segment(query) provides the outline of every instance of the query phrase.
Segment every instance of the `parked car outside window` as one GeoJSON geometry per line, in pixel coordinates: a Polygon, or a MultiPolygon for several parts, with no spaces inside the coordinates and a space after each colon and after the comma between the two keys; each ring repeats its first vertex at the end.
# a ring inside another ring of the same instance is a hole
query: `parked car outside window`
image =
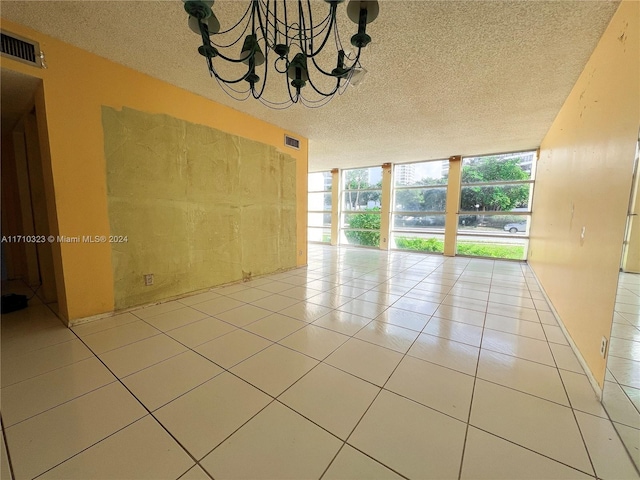
{"type": "Polygon", "coordinates": [[[511,223],[507,224],[503,227],[505,231],[509,231],[510,233],[525,232],[526,230],[526,222],[523,222],[519,223],[511,223]]]}

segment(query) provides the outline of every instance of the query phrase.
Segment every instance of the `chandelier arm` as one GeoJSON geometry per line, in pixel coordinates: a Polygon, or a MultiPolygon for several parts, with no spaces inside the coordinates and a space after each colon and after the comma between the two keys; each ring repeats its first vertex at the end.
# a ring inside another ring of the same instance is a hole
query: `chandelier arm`
{"type": "Polygon", "coordinates": [[[301,97],[301,104],[308,108],[320,108],[324,106],[330,102],[333,98],[333,96],[329,97],[326,97],[316,101],[312,101],[307,99],[303,97],[301,97]]]}
{"type": "MultiPolygon", "coordinates": [[[[228,48],[236,44],[244,37],[247,30],[249,26],[249,22],[247,21],[245,25],[243,30],[236,40],[226,45],[216,44],[218,43],[210,42],[215,46],[221,48],[228,48]]],[[[235,25],[237,26],[236,27],[240,24],[239,23],[235,25]]]]}
{"type": "Polygon", "coordinates": [[[300,97],[300,93],[298,89],[296,93],[296,97],[295,99],[292,93],[292,90],[290,82],[287,79],[287,77],[285,77],[285,81],[288,89],[289,96],[292,102],[293,103],[297,103],[300,97]]]}
{"type": "MultiPolygon", "coordinates": [[[[285,27],[285,32],[284,34],[288,40],[294,40],[298,37],[294,36],[289,36],[286,30],[291,29],[292,26],[296,26],[299,24],[288,25],[288,18],[286,5],[286,1],[284,1],[283,4],[285,12],[285,18],[284,22],[276,17],[274,18],[273,23],[269,20],[267,25],[275,27],[280,35],[284,35],[283,34],[282,30],[278,29],[278,27],[285,27]]],[[[321,28],[321,30],[318,35],[314,35],[314,39],[315,38],[323,33],[327,27],[328,20],[332,17],[329,13],[319,24],[314,27],[321,28]]],[[[265,1],[266,0],[262,0],[260,5],[264,16],[264,11],[267,7],[265,1]]]]}
{"type": "Polygon", "coordinates": [[[268,101],[266,100],[261,97],[257,99],[264,105],[268,108],[272,109],[273,110],[284,110],[292,106],[294,104],[290,101],[283,102],[277,103],[268,101]]]}
{"type": "Polygon", "coordinates": [[[301,0],[298,0],[298,21],[300,25],[299,34],[300,32],[299,44],[301,51],[306,55],[307,52],[306,47],[307,42],[306,25],[305,18],[303,12],[302,4],[301,0]]]}
{"type": "Polygon", "coordinates": [[[250,3],[249,3],[245,12],[235,25],[224,31],[222,31],[215,34],[218,35],[222,35],[230,32],[234,30],[245,18],[249,13],[251,9],[252,4],[250,3]]]}
{"type": "MultiPolygon", "coordinates": [[[[335,25],[336,21],[337,4],[331,4],[330,11],[331,19],[329,23],[327,32],[325,38],[316,52],[313,52],[313,47],[310,55],[307,57],[312,58],[319,54],[324,48],[328,40],[335,25]]],[[[337,30],[337,27],[334,29],[337,30]]]]}
{"type": "Polygon", "coordinates": [[[237,90],[232,87],[228,84],[225,83],[218,78],[214,77],[220,86],[225,92],[226,93],[233,98],[236,98],[228,92],[231,91],[237,94],[246,94],[246,98],[242,99],[237,98],[239,100],[243,100],[241,101],[248,99],[249,93],[249,89],[245,90],[237,90]]]}
{"type": "MultiPolygon", "coordinates": [[[[270,49],[265,49],[264,74],[264,78],[262,82],[262,86],[260,90],[260,92],[256,97],[255,91],[254,84],[251,84],[251,92],[254,98],[258,99],[262,97],[262,93],[263,94],[267,83],[268,71],[268,64],[269,66],[268,57],[270,49]]],[[[265,41],[266,43],[266,38],[265,41]]]]}
{"type": "MultiPolygon", "coordinates": [[[[356,66],[358,64],[360,56],[361,50],[359,47],[358,52],[358,53],[356,58],[351,66],[347,68],[347,72],[344,73],[350,74],[356,66]]],[[[324,70],[319,66],[314,57],[311,57],[313,63],[317,70],[321,72],[323,74],[327,76],[333,76],[333,74],[324,70]]]]}
{"type": "Polygon", "coordinates": [[[236,84],[244,80],[251,74],[251,70],[250,70],[245,74],[241,77],[237,79],[231,80],[226,79],[220,76],[215,70],[212,65],[211,73],[219,80],[225,83],[226,84],[236,84]]]}
{"type": "Polygon", "coordinates": [[[325,93],[318,89],[314,84],[310,77],[309,76],[308,82],[311,86],[315,92],[324,97],[330,97],[334,95],[338,89],[340,85],[341,79],[339,78],[336,79],[336,85],[330,93],[325,93]]]}

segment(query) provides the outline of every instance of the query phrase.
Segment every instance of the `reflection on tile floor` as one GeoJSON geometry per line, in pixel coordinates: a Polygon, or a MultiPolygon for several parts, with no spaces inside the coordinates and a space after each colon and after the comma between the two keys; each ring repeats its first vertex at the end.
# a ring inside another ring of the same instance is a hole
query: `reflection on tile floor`
{"type": "MultiPolygon", "coordinates": [[[[307,266],[103,319],[68,330],[41,304],[2,317],[2,479],[12,470],[14,478],[204,479],[208,478],[327,479],[411,478],[416,479],[526,478],[545,479],[591,478],[640,479],[547,305],[526,264],[312,245],[307,266]]],[[[637,373],[621,358],[610,364],[611,373],[622,380],[617,397],[638,405],[637,373]]],[[[624,351],[631,352],[638,335],[639,317],[627,308],[617,316],[614,334],[624,351]]],[[[630,421],[621,435],[632,436],[639,426],[630,421]]],[[[634,297],[624,291],[618,300],[632,303],[634,297]]]]}
{"type": "Polygon", "coordinates": [[[603,397],[603,403],[618,432],[638,466],[640,466],[640,274],[620,273],[612,330],[607,362],[607,372],[603,397]]]}

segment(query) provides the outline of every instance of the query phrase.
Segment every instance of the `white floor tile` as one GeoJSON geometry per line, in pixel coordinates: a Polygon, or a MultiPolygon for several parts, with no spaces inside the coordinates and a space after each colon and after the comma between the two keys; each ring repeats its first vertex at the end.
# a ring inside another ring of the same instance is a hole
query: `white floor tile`
{"type": "Polygon", "coordinates": [[[412,357],[406,356],[400,363],[386,384],[385,389],[389,390],[465,422],[468,420],[474,381],[473,376],[468,375],[412,357]]]}
{"type": "Polygon", "coordinates": [[[322,478],[324,480],[353,480],[357,479],[378,480],[399,480],[402,478],[391,470],[350,446],[346,444],[339,453],[325,474],[322,478]]]}
{"type": "Polygon", "coordinates": [[[192,348],[229,333],[235,330],[235,326],[217,319],[210,317],[173,330],[167,333],[172,338],[190,348],[192,348]]]}
{"type": "Polygon", "coordinates": [[[166,432],[153,417],[148,415],[49,471],[39,478],[46,479],[85,480],[89,478],[112,478],[144,480],[154,480],[162,478],[176,478],[186,472],[194,463],[187,453],[166,432]],[[98,465],[100,470],[96,471],[98,465]]]}
{"type": "Polygon", "coordinates": [[[275,342],[306,326],[306,323],[278,313],[274,313],[249,325],[245,326],[244,329],[268,339],[275,342]]]}
{"type": "Polygon", "coordinates": [[[345,343],[326,359],[325,362],[342,370],[352,374],[362,379],[382,387],[402,358],[401,354],[392,350],[381,347],[358,339],[352,338],[345,343]]]}
{"type": "Polygon", "coordinates": [[[447,305],[441,305],[434,314],[435,317],[447,319],[448,320],[460,322],[482,327],[484,325],[485,313],[483,312],[447,305]]]}
{"type": "Polygon", "coordinates": [[[204,358],[191,351],[187,351],[124,378],[123,382],[140,401],[151,411],[155,410],[170,401],[212,378],[222,372],[221,368],[204,358]]]}
{"type": "Polygon", "coordinates": [[[309,325],[282,339],[279,343],[282,345],[319,360],[324,359],[349,339],[349,337],[340,333],[314,325],[309,325]]]}
{"type": "Polygon", "coordinates": [[[331,308],[326,307],[312,303],[306,302],[301,302],[281,310],[279,313],[307,323],[310,323],[331,312],[331,308]]]}
{"type": "Polygon", "coordinates": [[[350,336],[355,334],[372,320],[369,318],[336,310],[334,310],[328,314],[321,317],[313,323],[316,325],[350,336]]]}
{"type": "Polygon", "coordinates": [[[83,340],[90,349],[97,355],[99,355],[114,349],[137,342],[155,335],[161,334],[161,332],[143,321],[136,321],[85,336],[83,340]]]}
{"type": "Polygon", "coordinates": [[[264,350],[235,366],[231,371],[256,387],[275,397],[279,395],[315,366],[319,362],[307,356],[276,344],[264,350]]]}
{"type": "Polygon", "coordinates": [[[239,329],[198,346],[194,350],[227,370],[230,368],[271,345],[272,342],[262,337],[243,330],[239,329]]]}
{"type": "Polygon", "coordinates": [[[545,334],[541,323],[524,320],[492,314],[487,314],[485,322],[485,328],[522,336],[533,338],[540,340],[546,340],[545,334]]]}
{"type": "Polygon", "coordinates": [[[9,338],[2,338],[2,351],[1,353],[3,361],[10,358],[32,352],[59,344],[71,341],[77,338],[72,331],[61,324],[9,338]]]}
{"type": "Polygon", "coordinates": [[[10,450],[13,469],[16,479],[33,478],[144,416],[146,412],[143,408],[127,391],[121,384],[115,382],[6,429],[7,443],[10,450]]]}
{"type": "Polygon", "coordinates": [[[478,429],[470,427],[468,432],[461,475],[461,480],[552,480],[589,479],[593,477],[529,450],[478,429]]]}
{"type": "Polygon", "coordinates": [[[555,367],[548,366],[535,362],[487,350],[481,350],[477,377],[485,380],[564,405],[569,406],[566,393],[558,371],[555,367]]]}
{"type": "Polygon", "coordinates": [[[576,412],[576,417],[586,444],[598,478],[605,480],[612,479],[636,479],[640,478],[622,443],[616,433],[610,421],[580,412],[576,412]]]}
{"type": "Polygon", "coordinates": [[[272,312],[266,309],[247,304],[226,311],[221,313],[216,314],[216,318],[238,327],[243,327],[267,316],[272,314],[272,312]]]}
{"type": "Polygon", "coordinates": [[[527,360],[535,361],[543,364],[555,367],[554,360],[549,347],[546,341],[538,340],[527,337],[516,335],[488,329],[485,329],[483,334],[482,349],[490,350],[496,352],[521,358],[527,360]]]}
{"type": "MultiPolygon", "coordinates": [[[[217,315],[224,312],[244,305],[243,302],[224,296],[220,296],[220,297],[193,305],[192,308],[196,309],[208,315],[217,315]]],[[[221,291],[217,293],[222,293],[221,291]]]]}
{"type": "Polygon", "coordinates": [[[391,307],[374,319],[378,322],[384,322],[402,327],[407,329],[414,330],[419,332],[422,331],[432,317],[418,313],[391,307]]]}
{"type": "Polygon", "coordinates": [[[478,379],[476,383],[473,400],[470,423],[472,425],[561,462],[592,475],[591,465],[573,414],[572,409],[536,397],[478,379]]]}
{"type": "Polygon", "coordinates": [[[198,465],[196,465],[179,478],[179,480],[211,480],[211,477],[198,465]]]}
{"type": "Polygon", "coordinates": [[[157,315],[161,314],[182,308],[184,305],[177,301],[169,301],[171,302],[166,302],[155,305],[145,307],[134,311],[134,315],[142,319],[147,319],[157,315]]]}
{"type": "Polygon", "coordinates": [[[131,313],[124,313],[109,317],[103,318],[72,327],[72,329],[80,338],[90,334],[95,333],[122,325],[137,321],[140,319],[131,313]]]}
{"type": "Polygon", "coordinates": [[[433,315],[438,308],[438,303],[415,299],[407,297],[404,297],[393,304],[393,307],[414,312],[424,315],[433,315]]]}
{"type": "Polygon", "coordinates": [[[354,337],[401,353],[406,353],[419,334],[419,332],[384,322],[372,321],[358,332],[354,337]]]}
{"type": "Polygon", "coordinates": [[[279,312],[289,307],[299,303],[299,300],[281,295],[275,294],[256,301],[252,302],[253,305],[273,312],[279,312]]]}
{"type": "Polygon", "coordinates": [[[340,438],[346,439],[379,392],[380,388],[333,367],[324,364],[320,364],[280,396],[279,400],[290,407],[340,438]]]}
{"type": "Polygon", "coordinates": [[[208,317],[208,315],[199,311],[188,307],[184,307],[151,317],[145,320],[146,322],[161,331],[165,332],[194,322],[208,317]]]}
{"type": "Polygon", "coordinates": [[[482,328],[460,322],[456,322],[444,319],[438,318],[434,316],[423,330],[424,333],[440,337],[475,346],[480,348],[482,336],[482,328]]]}
{"type": "Polygon", "coordinates": [[[2,389],[2,409],[3,423],[6,428],[64,403],[116,380],[115,378],[99,360],[93,357],[72,364],[9,386],[2,389]]]}
{"type": "Polygon", "coordinates": [[[178,301],[181,303],[188,306],[192,306],[198,303],[202,303],[220,297],[220,294],[213,291],[206,292],[182,298],[178,301]]]}
{"type": "Polygon", "coordinates": [[[607,415],[593,388],[586,375],[564,370],[559,370],[564,385],[573,409],[588,413],[605,418],[607,418],[607,415]]]}
{"type": "Polygon", "coordinates": [[[229,373],[225,372],[157,410],[154,415],[196,459],[200,460],[258,412],[271,402],[271,398],[242,380],[229,373]]]}
{"type": "Polygon", "coordinates": [[[11,469],[9,463],[7,451],[4,439],[4,435],[0,435],[0,449],[1,447],[0,456],[0,477],[4,479],[12,479],[11,473],[11,469]]]}
{"type": "Polygon", "coordinates": [[[522,307],[496,303],[489,301],[487,311],[488,313],[525,320],[536,322],[539,322],[539,318],[536,310],[531,308],[522,307]]]}
{"type": "Polygon", "coordinates": [[[408,478],[431,479],[458,478],[466,427],[464,423],[394,394],[383,390],[358,425],[349,440],[350,444],[408,478]]]}
{"type": "Polygon", "coordinates": [[[557,344],[550,343],[549,346],[552,352],[556,364],[559,369],[568,370],[577,373],[584,374],[584,371],[571,347],[557,344]]]}
{"type": "Polygon", "coordinates": [[[408,352],[408,355],[412,356],[471,375],[475,375],[480,349],[473,346],[426,334],[421,334],[416,340],[408,352]]]}
{"type": "Polygon", "coordinates": [[[74,339],[20,355],[13,356],[8,358],[2,358],[1,383],[3,388],[7,386],[71,364],[93,356],[90,350],[79,339],[75,338],[74,339]]]}
{"type": "Polygon", "coordinates": [[[122,378],[181,353],[185,352],[188,348],[166,335],[155,335],[144,340],[112,350],[101,355],[99,357],[118,378],[122,378]]]}
{"type": "Polygon", "coordinates": [[[203,460],[201,465],[216,478],[228,478],[232,479],[249,478],[256,480],[319,478],[342,444],[338,439],[278,402],[273,402],[203,460]]]}

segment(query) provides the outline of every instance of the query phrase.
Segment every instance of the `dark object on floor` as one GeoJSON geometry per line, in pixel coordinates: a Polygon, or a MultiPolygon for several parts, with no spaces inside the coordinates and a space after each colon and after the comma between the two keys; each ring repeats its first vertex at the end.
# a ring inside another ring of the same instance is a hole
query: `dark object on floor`
{"type": "Polygon", "coordinates": [[[26,308],[27,308],[28,304],[28,299],[25,295],[13,294],[6,294],[1,296],[1,313],[5,314],[8,313],[26,308]]]}

